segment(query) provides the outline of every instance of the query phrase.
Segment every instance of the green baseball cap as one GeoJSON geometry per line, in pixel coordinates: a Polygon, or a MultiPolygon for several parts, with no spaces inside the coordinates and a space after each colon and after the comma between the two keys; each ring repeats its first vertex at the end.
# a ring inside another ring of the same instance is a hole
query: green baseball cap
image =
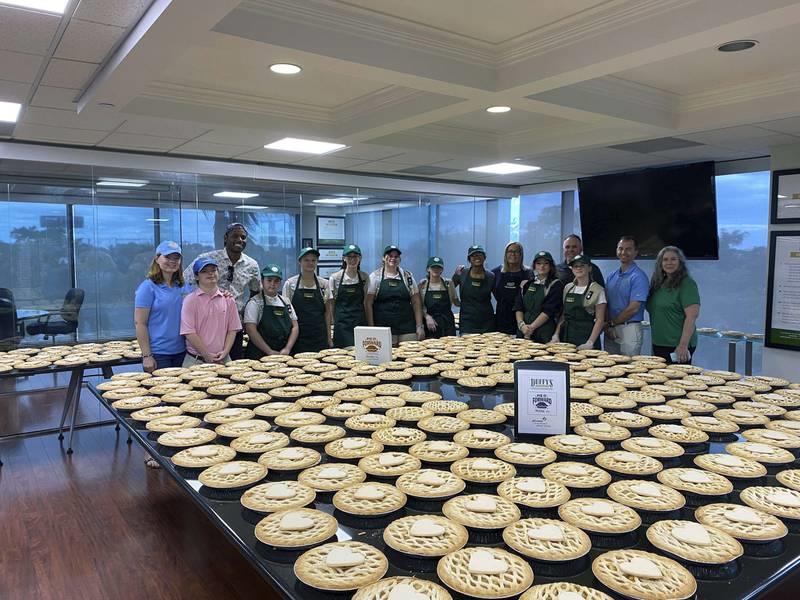
{"type": "Polygon", "coordinates": [[[349,244],[344,246],[343,251],[343,256],[350,254],[356,254],[360,256],[363,254],[359,246],[354,244],[349,244]]]}
{"type": "Polygon", "coordinates": [[[401,250],[395,245],[386,245],[383,251],[384,256],[393,251],[395,251],[399,254],[402,254],[401,250]]]}
{"type": "Polygon", "coordinates": [[[298,261],[308,254],[311,253],[315,254],[318,258],[320,256],[320,252],[316,249],[312,247],[305,247],[300,250],[300,252],[297,257],[298,261]]]}
{"type": "Polygon", "coordinates": [[[429,258],[427,265],[428,269],[430,267],[439,267],[443,268],[444,266],[444,262],[442,258],[437,256],[434,256],[429,258]]]}
{"type": "Polygon", "coordinates": [[[282,268],[278,265],[273,263],[265,266],[261,271],[261,278],[277,278],[282,279],[283,277],[282,268]]]}
{"type": "Polygon", "coordinates": [[[587,265],[591,265],[592,263],[591,259],[586,255],[582,254],[578,254],[570,260],[568,264],[570,267],[579,262],[587,265]]]}
{"type": "Polygon", "coordinates": [[[555,264],[553,257],[550,252],[544,251],[539,251],[534,257],[534,265],[536,261],[541,259],[546,260],[553,264],[555,264]]]}
{"type": "Polygon", "coordinates": [[[483,247],[479,245],[474,245],[469,247],[467,255],[467,258],[471,257],[474,254],[478,253],[482,253],[485,258],[486,254],[486,253],[483,247]]]}

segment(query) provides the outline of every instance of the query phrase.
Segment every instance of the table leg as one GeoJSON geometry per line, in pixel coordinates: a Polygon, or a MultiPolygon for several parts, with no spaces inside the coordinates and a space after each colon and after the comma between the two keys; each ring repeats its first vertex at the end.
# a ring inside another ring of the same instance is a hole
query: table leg
{"type": "Polygon", "coordinates": [[[73,401],[68,445],[67,454],[73,454],[72,445],[75,426],[77,418],[79,404],[83,380],[83,370],[80,370],[79,378],[76,387],[73,401]]]}
{"type": "Polygon", "coordinates": [[[78,368],[71,371],[70,379],[67,390],[64,407],[59,426],[59,432],[58,439],[63,440],[64,438],[63,431],[67,416],[70,410],[73,398],[75,394],[75,388],[79,379],[82,379],[82,368],[78,368]]]}
{"type": "Polygon", "coordinates": [[[745,347],[745,376],[752,376],[753,362],[753,342],[750,340],[746,340],[745,347]]]}
{"type": "Polygon", "coordinates": [[[101,367],[101,371],[105,379],[110,379],[113,375],[113,370],[111,366],[109,365],[104,365],[101,367]]]}
{"type": "Polygon", "coordinates": [[[730,341],[728,345],[728,370],[735,373],[736,367],[736,342],[730,341]]]}

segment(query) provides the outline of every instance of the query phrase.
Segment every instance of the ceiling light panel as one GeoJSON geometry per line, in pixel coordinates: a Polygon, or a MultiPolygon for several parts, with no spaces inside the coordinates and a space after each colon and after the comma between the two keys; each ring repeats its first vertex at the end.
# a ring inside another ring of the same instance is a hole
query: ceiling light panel
{"type": "Polygon", "coordinates": [[[0,122],[7,122],[16,123],[21,109],[21,104],[17,103],[0,101],[0,122]]]}
{"type": "Polygon", "coordinates": [[[467,171],[493,174],[504,175],[540,170],[541,167],[516,163],[501,162],[499,163],[492,164],[469,168],[467,171]]]}
{"type": "Polygon", "coordinates": [[[495,114],[506,113],[512,110],[510,106],[497,105],[499,106],[493,106],[486,108],[486,112],[495,114]]]}
{"type": "Polygon", "coordinates": [[[69,0],[0,0],[0,5],[5,5],[18,7],[58,14],[63,14],[69,0]]]}
{"type": "Polygon", "coordinates": [[[342,144],[288,137],[264,146],[267,149],[319,155],[326,154],[340,150],[347,146],[342,144]]]}
{"type": "Polygon", "coordinates": [[[225,191],[221,192],[215,193],[212,196],[220,198],[248,199],[259,196],[259,193],[246,192],[225,191]]]}
{"type": "Polygon", "coordinates": [[[299,73],[303,70],[300,66],[294,64],[288,63],[278,63],[270,65],[270,70],[274,73],[284,75],[294,75],[299,73]]]}
{"type": "Polygon", "coordinates": [[[349,198],[322,198],[318,199],[312,200],[312,203],[316,204],[325,205],[348,205],[353,204],[353,200],[349,198]]]}
{"type": "Polygon", "coordinates": [[[114,178],[104,178],[95,183],[99,186],[129,188],[138,188],[143,187],[149,183],[149,181],[145,180],[114,178]]]}

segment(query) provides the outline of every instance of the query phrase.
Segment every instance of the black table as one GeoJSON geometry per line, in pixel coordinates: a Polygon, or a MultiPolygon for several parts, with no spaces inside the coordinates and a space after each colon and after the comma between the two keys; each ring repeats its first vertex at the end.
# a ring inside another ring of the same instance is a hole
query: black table
{"type": "Polygon", "coordinates": [[[65,425],[68,414],[70,415],[69,434],[67,453],[73,454],[72,444],[80,399],[80,394],[84,382],[85,370],[100,369],[105,378],[111,378],[114,367],[137,364],[141,364],[141,358],[133,359],[124,358],[116,361],[96,363],[90,363],[74,366],[67,366],[51,365],[47,367],[27,370],[16,369],[11,371],[0,373],[0,379],[6,378],[30,377],[35,375],[54,374],[64,372],[70,372],[70,378],[67,389],[63,411],[58,429],[59,433],[58,439],[63,441],[65,425]]]}
{"type": "MultiPolygon", "coordinates": [[[[351,594],[327,593],[313,589],[298,581],[293,572],[293,563],[302,552],[271,549],[257,540],[254,533],[255,525],[263,516],[243,508],[237,497],[224,500],[216,499],[194,478],[186,479],[163,452],[169,450],[155,443],[143,426],[115,411],[91,383],[89,388],[144,448],[181,487],[195,503],[267,581],[285,598],[292,600],[329,600],[333,598],[350,598],[351,594]]],[[[772,589],[787,578],[800,563],[800,528],[787,522],[791,532],[784,540],[766,545],[745,544],[746,554],[738,560],[739,569],[734,575],[726,574],[725,578],[714,580],[697,574],[698,586],[697,599],[713,599],[750,600],[763,597],[772,589]]],[[[439,581],[435,574],[436,560],[409,559],[386,547],[382,538],[383,529],[391,520],[407,515],[428,513],[407,507],[385,518],[367,519],[350,516],[336,510],[330,502],[330,494],[318,494],[315,503],[308,506],[334,515],[339,522],[338,541],[353,539],[371,544],[383,551],[389,559],[390,566],[386,576],[406,575],[439,581]]],[[[591,560],[608,549],[593,547],[587,557],[555,569],[534,566],[534,585],[563,580],[603,589],[591,572],[591,560]]],[[[472,394],[460,387],[434,380],[412,384],[415,390],[429,390],[441,393],[444,399],[455,399],[467,402],[471,408],[490,408],[500,403],[513,401],[512,391],[487,394],[472,394]]],[[[625,546],[664,554],[650,546],[645,536],[646,525],[636,531],[636,542],[625,546]]],[[[738,503],[738,491],[748,485],[777,485],[773,475],[768,475],[767,481],[737,486],[729,501],[738,503]]],[[[272,471],[264,481],[296,478],[296,471],[288,476],[272,471]]],[[[721,453],[726,442],[711,442],[710,451],[721,453]]],[[[679,519],[691,519],[695,508],[683,508],[679,519]]],[[[681,458],[681,466],[694,466],[691,461],[693,454],[681,458]]],[[[501,539],[496,543],[482,543],[478,545],[504,546],[501,539]]],[[[527,511],[523,508],[523,517],[536,515],[536,511],[527,511]]],[[[719,570],[706,577],[720,577],[723,573],[719,570]]],[[[797,467],[799,461],[782,468],[797,467]]],[[[473,491],[468,483],[465,493],[473,491]]],[[[507,427],[505,433],[512,434],[512,429],[507,427]]],[[[258,455],[249,455],[252,461],[258,455]]],[[[601,491],[597,497],[605,497],[601,491]]]]}

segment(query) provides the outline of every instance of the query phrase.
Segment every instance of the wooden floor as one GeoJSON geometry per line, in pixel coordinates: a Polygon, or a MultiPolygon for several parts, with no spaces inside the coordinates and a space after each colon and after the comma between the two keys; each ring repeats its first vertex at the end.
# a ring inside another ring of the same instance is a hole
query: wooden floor
{"type": "Polygon", "coordinates": [[[0,470],[0,597],[4,600],[106,600],[110,598],[133,600],[273,599],[279,597],[204,516],[166,474],[143,466],[143,450],[135,444],[128,446],[124,432],[115,432],[113,426],[83,429],[76,433],[75,453],[68,457],[54,434],[0,441],[0,456],[5,464],[0,470]]]}

